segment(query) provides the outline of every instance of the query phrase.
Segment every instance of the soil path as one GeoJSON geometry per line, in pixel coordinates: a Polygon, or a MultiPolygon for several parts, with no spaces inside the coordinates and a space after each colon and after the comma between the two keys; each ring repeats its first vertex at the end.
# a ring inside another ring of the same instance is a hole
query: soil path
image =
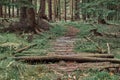
{"type": "MultiPolygon", "coordinates": [[[[113,64],[109,62],[102,62],[88,63],[83,63],[69,62],[59,61],[61,62],[56,63],[46,64],[49,68],[58,72],[66,73],[70,73],[78,69],[82,70],[93,69],[100,67],[98,68],[102,67],[101,68],[104,66],[109,65],[107,66],[112,66],[113,64]]],[[[53,43],[52,41],[53,48],[53,52],[52,53],[56,55],[71,55],[72,57],[73,54],[77,54],[76,53],[74,50],[74,45],[77,39],[78,38],[73,37],[75,38],[71,37],[61,37],[57,38],[53,43]]]]}
{"type": "Polygon", "coordinates": [[[68,55],[75,54],[74,49],[75,38],[67,37],[61,37],[57,39],[56,39],[54,43],[53,41],[53,45],[54,53],[58,55],[68,55]]]}

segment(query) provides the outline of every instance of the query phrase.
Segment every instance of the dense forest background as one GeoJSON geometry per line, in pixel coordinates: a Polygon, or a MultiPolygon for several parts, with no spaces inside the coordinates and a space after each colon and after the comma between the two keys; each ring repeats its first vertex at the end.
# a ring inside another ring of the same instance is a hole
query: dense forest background
{"type": "Polygon", "coordinates": [[[28,8],[32,7],[33,8],[36,15],[37,17],[39,13],[40,5],[41,5],[43,10],[42,14],[45,14],[48,19],[51,20],[55,21],[62,20],[73,20],[71,21],[78,20],[89,20],[94,19],[94,20],[98,19],[97,20],[101,18],[103,19],[110,20],[119,20],[120,18],[119,11],[120,13],[119,7],[120,9],[119,3],[120,5],[119,0],[99,0],[101,1],[95,0],[43,0],[45,1],[37,0],[1,0],[0,3],[0,17],[6,18],[13,17],[20,17],[20,15],[21,11],[20,11],[22,7],[30,7],[28,8]]]}

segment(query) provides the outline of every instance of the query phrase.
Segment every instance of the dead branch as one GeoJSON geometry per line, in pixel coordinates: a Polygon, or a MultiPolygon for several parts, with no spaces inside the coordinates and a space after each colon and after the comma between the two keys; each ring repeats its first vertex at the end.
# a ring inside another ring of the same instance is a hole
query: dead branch
{"type": "Polygon", "coordinates": [[[100,53],[104,53],[106,51],[100,47],[97,43],[88,37],[85,37],[85,39],[95,44],[96,47],[100,53]]]}
{"type": "Polygon", "coordinates": [[[15,51],[14,53],[21,53],[23,51],[28,49],[37,45],[38,44],[32,44],[34,45],[26,46],[15,51]]]}
{"type": "Polygon", "coordinates": [[[108,42],[107,44],[108,52],[108,54],[111,54],[110,50],[110,46],[108,42]]]}
{"type": "Polygon", "coordinates": [[[103,66],[99,67],[101,66],[98,67],[99,71],[108,70],[112,69],[110,68],[114,69],[112,68],[116,69],[120,68],[120,64],[115,64],[111,65],[103,66]]]}

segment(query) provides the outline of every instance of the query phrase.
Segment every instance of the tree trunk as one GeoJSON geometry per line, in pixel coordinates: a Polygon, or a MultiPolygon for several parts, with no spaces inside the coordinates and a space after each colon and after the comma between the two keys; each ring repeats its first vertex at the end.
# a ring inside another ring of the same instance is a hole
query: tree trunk
{"type": "Polygon", "coordinates": [[[58,0],[58,17],[60,21],[61,19],[61,2],[62,1],[58,0]]]}
{"type": "Polygon", "coordinates": [[[3,15],[2,5],[0,5],[0,17],[4,16],[3,15]]]}
{"type": "Polygon", "coordinates": [[[80,0],[75,0],[75,20],[79,20],[80,19],[79,12],[80,8],[79,7],[80,0]]]}
{"type": "Polygon", "coordinates": [[[57,14],[57,0],[54,0],[54,4],[53,2],[54,6],[54,21],[56,21],[57,16],[56,12],[57,14]]]}
{"type": "Polygon", "coordinates": [[[20,22],[25,22],[27,18],[27,12],[26,14],[27,7],[21,7],[20,10],[20,22]]]}
{"type": "MultiPolygon", "coordinates": [[[[14,8],[14,4],[12,7],[12,16],[13,18],[15,14],[14,13],[15,9],[14,8]]],[[[16,1],[12,0],[12,4],[13,3],[16,1]]]]}
{"type": "Polygon", "coordinates": [[[48,5],[49,9],[48,7],[49,15],[49,21],[52,21],[52,0],[48,0],[48,5]]]}
{"type": "Polygon", "coordinates": [[[40,0],[40,6],[38,14],[39,14],[39,18],[42,19],[48,20],[48,19],[45,13],[46,6],[46,2],[45,4],[46,0],[40,0]]]}
{"type": "Polygon", "coordinates": [[[71,21],[75,20],[74,19],[73,17],[74,5],[74,0],[71,0],[71,21]]]}
{"type": "Polygon", "coordinates": [[[40,0],[40,6],[41,4],[38,14],[39,14],[37,24],[41,29],[45,30],[49,30],[51,28],[49,27],[53,27],[48,23],[48,19],[45,13],[46,8],[45,1],[46,0],[40,0]]]}
{"type": "Polygon", "coordinates": [[[50,56],[27,56],[15,57],[14,59],[23,61],[32,62],[56,62],[63,61],[67,61],[71,62],[69,61],[74,62],[83,62],[81,63],[86,62],[107,62],[116,63],[120,63],[120,60],[119,59],[109,58],[103,58],[93,57],[89,56],[91,57],[82,56],[78,56],[64,55],[54,55],[50,56]]]}
{"type": "MultiPolygon", "coordinates": [[[[87,20],[86,11],[82,9],[82,18],[85,22],[87,20]]],[[[86,3],[86,0],[82,0],[82,3],[86,3]]]]}
{"type": "Polygon", "coordinates": [[[65,0],[65,4],[64,2],[65,6],[64,4],[65,11],[64,15],[65,19],[66,22],[67,16],[67,1],[65,0]]]}
{"type": "Polygon", "coordinates": [[[33,8],[28,8],[27,11],[27,23],[29,24],[27,24],[31,31],[33,30],[33,32],[37,32],[35,31],[36,23],[35,16],[35,12],[33,8]]]}
{"type": "MultiPolygon", "coordinates": [[[[11,16],[11,6],[9,6],[8,9],[8,15],[10,19],[11,16]]],[[[11,0],[8,1],[11,2],[11,0]]],[[[6,13],[7,15],[7,12],[6,13]]]]}

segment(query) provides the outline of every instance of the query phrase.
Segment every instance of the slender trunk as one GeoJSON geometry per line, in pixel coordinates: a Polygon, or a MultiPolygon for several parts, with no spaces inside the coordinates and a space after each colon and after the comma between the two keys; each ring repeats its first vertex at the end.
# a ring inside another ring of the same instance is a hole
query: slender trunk
{"type": "Polygon", "coordinates": [[[64,2],[65,6],[65,14],[64,12],[65,22],[67,18],[67,17],[66,13],[67,15],[67,1],[65,0],[65,4],[64,2]]]}
{"type": "MultiPolygon", "coordinates": [[[[8,13],[9,19],[11,16],[11,9],[10,11],[11,7],[10,5],[8,8],[8,13]]],[[[11,0],[8,1],[11,2],[11,0]]]]}
{"type": "MultiPolygon", "coordinates": [[[[86,15],[86,11],[82,9],[82,18],[85,22],[87,18],[86,15]]],[[[82,3],[86,3],[86,0],[82,0],[82,3]]]]}
{"type": "Polygon", "coordinates": [[[60,21],[61,19],[61,5],[60,0],[58,0],[58,15],[60,21]]]}
{"type": "Polygon", "coordinates": [[[71,0],[71,21],[73,21],[73,14],[74,6],[73,8],[74,4],[74,0],[71,0]]]}
{"type": "Polygon", "coordinates": [[[79,20],[80,18],[79,13],[79,9],[80,11],[79,6],[80,0],[75,0],[75,20],[79,20]]]}
{"type": "Polygon", "coordinates": [[[56,0],[56,14],[57,20],[59,15],[59,11],[58,4],[59,6],[58,1],[58,0],[56,0]]]}
{"type": "MultiPolygon", "coordinates": [[[[14,17],[14,4],[12,7],[12,17],[14,17]]],[[[12,0],[12,3],[14,3],[14,0],[12,0]]]]}
{"type": "Polygon", "coordinates": [[[54,0],[54,21],[56,21],[57,15],[57,0],[54,0]]]}
{"type": "Polygon", "coordinates": [[[2,5],[0,5],[0,17],[4,16],[3,15],[2,5]]]}
{"type": "Polygon", "coordinates": [[[7,16],[7,8],[8,7],[4,6],[4,18],[8,17],[7,16]]]}
{"type": "Polygon", "coordinates": [[[49,15],[49,20],[52,21],[52,0],[48,0],[48,5],[49,9],[48,7],[49,15]]]}

